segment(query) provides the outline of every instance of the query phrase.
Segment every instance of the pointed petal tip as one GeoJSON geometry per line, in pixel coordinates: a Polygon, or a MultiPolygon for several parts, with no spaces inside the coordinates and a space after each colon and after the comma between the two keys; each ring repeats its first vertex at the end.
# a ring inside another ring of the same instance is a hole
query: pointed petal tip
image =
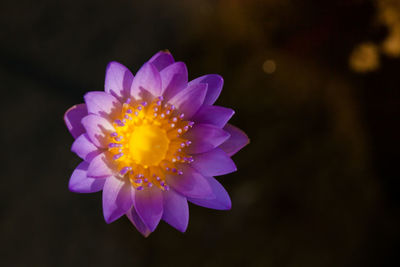
{"type": "Polygon", "coordinates": [[[243,148],[250,143],[250,140],[246,133],[242,130],[228,123],[228,124],[225,125],[224,130],[228,132],[230,134],[230,138],[220,145],[219,148],[220,148],[226,152],[229,156],[233,156],[235,154],[243,148]]]}
{"type": "Polygon", "coordinates": [[[66,126],[69,131],[74,138],[76,138],[85,132],[85,130],[81,122],[82,118],[87,115],[87,109],[86,104],[82,103],[83,104],[78,104],[71,107],[65,112],[63,118],[66,126]]]}
{"type": "Polygon", "coordinates": [[[205,177],[210,185],[212,189],[213,193],[215,197],[212,199],[192,198],[188,198],[189,201],[196,205],[208,208],[219,210],[230,210],[232,206],[231,200],[229,195],[223,186],[213,177],[205,177]]]}

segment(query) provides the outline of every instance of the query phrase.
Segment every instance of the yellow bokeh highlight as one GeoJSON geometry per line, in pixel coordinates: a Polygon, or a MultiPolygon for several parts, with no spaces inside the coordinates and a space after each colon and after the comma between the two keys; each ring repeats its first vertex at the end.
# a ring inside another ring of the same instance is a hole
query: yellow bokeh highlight
{"type": "Polygon", "coordinates": [[[363,43],[356,47],[353,51],[350,57],[349,62],[350,66],[354,71],[361,72],[367,72],[375,70],[379,67],[379,51],[378,47],[374,44],[369,42],[370,43],[363,43]]]}

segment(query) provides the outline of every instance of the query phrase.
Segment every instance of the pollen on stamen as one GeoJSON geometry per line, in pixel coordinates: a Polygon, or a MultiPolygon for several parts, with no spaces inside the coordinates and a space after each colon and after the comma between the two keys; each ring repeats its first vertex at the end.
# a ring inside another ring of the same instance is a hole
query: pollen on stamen
{"type": "Polygon", "coordinates": [[[113,156],[114,161],[115,160],[119,159],[120,158],[124,155],[123,153],[119,153],[113,156]]]}
{"type": "Polygon", "coordinates": [[[122,147],[123,145],[122,144],[114,143],[109,143],[108,146],[109,148],[113,148],[122,147]]]}
{"type": "Polygon", "coordinates": [[[121,169],[120,172],[121,175],[124,175],[133,168],[130,167],[125,167],[121,169]]]}
{"type": "Polygon", "coordinates": [[[122,127],[126,125],[123,123],[124,122],[118,119],[114,121],[117,125],[118,126],[122,127]]]}

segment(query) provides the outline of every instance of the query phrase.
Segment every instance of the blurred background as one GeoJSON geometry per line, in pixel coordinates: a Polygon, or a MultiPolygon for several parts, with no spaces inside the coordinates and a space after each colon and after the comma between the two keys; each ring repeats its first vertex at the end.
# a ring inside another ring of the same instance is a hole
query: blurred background
{"type": "Polygon", "coordinates": [[[0,266],[302,266],[400,266],[398,250],[400,231],[398,168],[400,97],[400,1],[396,0],[242,0],[98,1],[2,0],[0,4],[0,76],[2,97],[0,107],[2,152],[0,244],[0,266]],[[73,194],[67,188],[69,177],[80,159],[69,150],[73,140],[64,125],[63,114],[72,105],[83,102],[84,92],[103,89],[105,68],[109,61],[116,60],[128,66],[134,72],[156,52],[168,48],[177,60],[187,62],[190,80],[207,73],[220,73],[226,81],[217,104],[235,109],[236,113],[231,122],[246,131],[252,142],[234,157],[239,171],[219,178],[231,195],[233,206],[232,211],[216,211],[190,205],[190,220],[187,232],[182,234],[162,222],[156,231],[145,240],[125,217],[109,225],[104,222],[101,205],[101,194],[73,194]]]}

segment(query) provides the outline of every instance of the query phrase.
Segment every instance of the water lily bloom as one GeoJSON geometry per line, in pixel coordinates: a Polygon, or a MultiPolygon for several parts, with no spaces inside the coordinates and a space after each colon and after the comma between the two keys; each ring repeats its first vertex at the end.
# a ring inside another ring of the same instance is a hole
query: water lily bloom
{"type": "Polygon", "coordinates": [[[109,63],[106,70],[105,85],[104,91],[95,91],[86,93],[83,104],[74,105],[65,114],[64,118],[67,128],[75,139],[70,149],[83,159],[73,172],[69,182],[69,190],[79,193],[89,193],[102,191],[102,203],[105,222],[110,223],[125,215],[143,235],[147,236],[155,230],[161,219],[180,231],[186,231],[189,217],[188,201],[200,206],[221,210],[231,209],[231,201],[225,189],[214,177],[236,171],[236,166],[230,157],[248,143],[248,138],[241,130],[227,123],[234,113],[232,109],[213,105],[221,92],[223,84],[222,77],[215,74],[205,75],[188,82],[188,73],[184,62],[175,62],[170,52],[161,51],[155,55],[139,69],[135,76],[124,66],[116,62],[109,63]]]}

